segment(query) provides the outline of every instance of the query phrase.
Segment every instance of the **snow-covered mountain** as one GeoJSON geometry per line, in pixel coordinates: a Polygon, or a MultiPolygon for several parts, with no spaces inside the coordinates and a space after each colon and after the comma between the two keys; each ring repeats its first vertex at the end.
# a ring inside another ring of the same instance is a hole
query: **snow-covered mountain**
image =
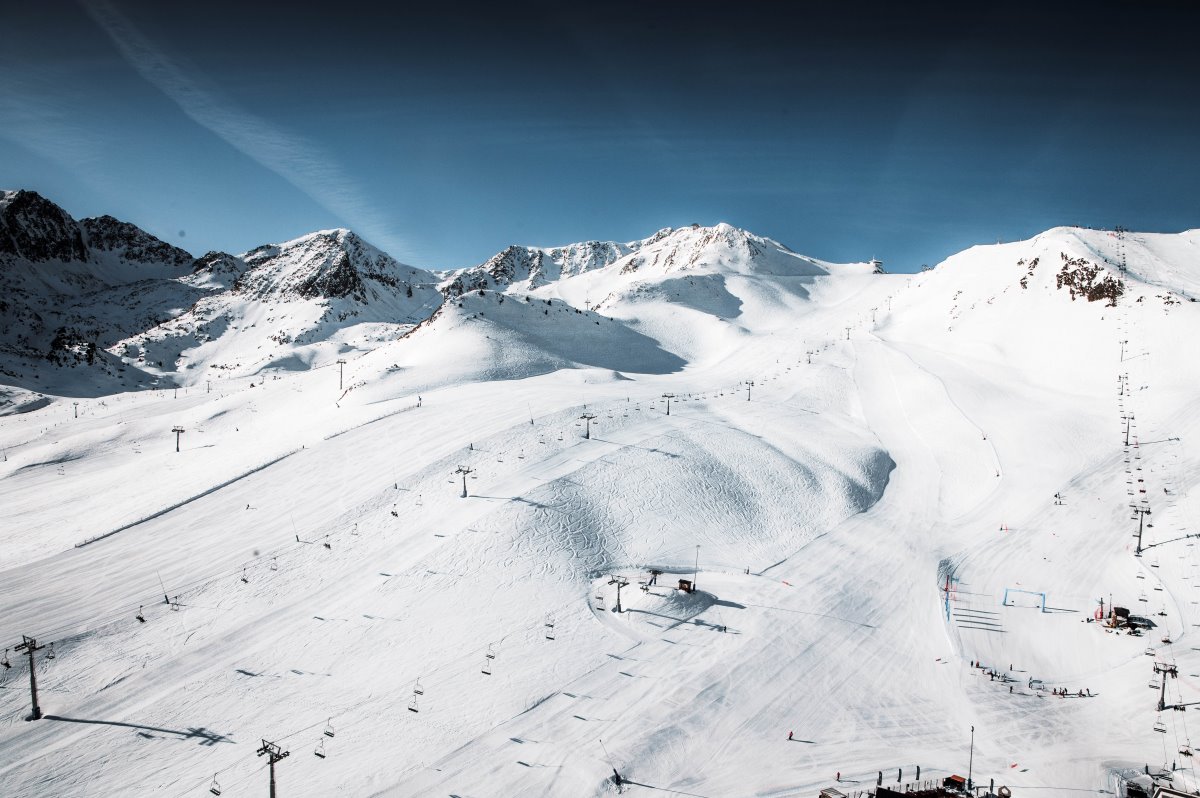
{"type": "Polygon", "coordinates": [[[322,231],[280,244],[263,246],[238,256],[213,251],[197,259],[131,224],[106,216],[77,220],[33,191],[5,191],[0,199],[0,374],[9,385],[48,393],[94,395],[137,387],[177,385],[276,367],[298,368],[400,335],[433,313],[442,302],[430,272],[401,264],[347,230],[322,231]]]}
{"type": "Polygon", "coordinates": [[[452,296],[480,288],[505,290],[510,288],[527,292],[560,280],[599,270],[624,274],[661,275],[711,267],[747,268],[766,275],[779,269],[788,274],[806,273],[813,275],[825,273],[818,262],[796,255],[777,242],[722,223],[712,227],[663,228],[648,238],[624,243],[593,241],[548,248],[511,245],[478,266],[458,271],[443,284],[443,291],[452,296]]]}
{"type": "MultiPolygon", "coordinates": [[[[62,209],[31,191],[5,192],[0,214],[5,299],[0,311],[7,332],[0,344],[0,370],[13,385],[44,392],[96,394],[124,388],[179,385],[331,364],[343,354],[373,350],[423,324],[421,334],[404,345],[410,351],[433,335],[456,336],[457,323],[434,318],[445,297],[461,303],[464,296],[480,291],[559,302],[587,315],[601,310],[640,343],[630,349],[616,344],[613,353],[642,351],[642,341],[681,360],[695,359],[705,349],[722,353],[745,328],[738,320],[744,303],[780,303],[800,309],[814,278],[829,274],[831,265],[798,255],[779,243],[727,225],[662,229],[646,239],[623,243],[591,241],[550,248],[511,246],[478,266],[442,276],[398,262],[347,230],[325,230],[235,255],[213,251],[197,258],[109,215],[77,222],[62,209]]],[[[604,362],[619,372],[677,368],[671,358],[634,356],[628,361],[597,353],[605,349],[599,339],[569,355],[548,337],[549,348],[518,346],[513,351],[542,353],[511,373],[525,373],[526,367],[573,367],[604,362]]],[[[480,373],[492,373],[490,344],[475,353],[480,373]]],[[[547,326],[528,313],[531,323],[524,335],[547,326]]],[[[838,266],[843,273],[864,271],[860,266],[838,266]]]]}
{"type": "Polygon", "coordinates": [[[205,292],[180,280],[191,269],[191,256],[136,227],[106,216],[79,221],[35,192],[21,190],[0,192],[0,374],[8,384],[63,393],[91,394],[148,384],[148,379],[103,351],[115,342],[183,312],[205,292]]]}
{"type": "Polygon", "coordinates": [[[956,774],[1021,795],[1148,794],[1155,783],[1200,790],[1186,710],[1200,701],[1200,548],[1199,363],[1187,347],[1200,333],[1200,230],[1170,235],[1055,227],[1029,240],[971,248],[918,275],[879,274],[871,263],[825,264],[729,226],[672,230],[635,244],[581,246],[593,255],[522,255],[480,283],[400,265],[345,231],[324,231],[236,256],[215,252],[184,265],[129,229],[118,242],[24,197],[3,246],[23,290],[45,301],[135,303],[134,285],[200,294],[196,302],[96,354],[180,389],[49,393],[0,418],[0,649],[0,780],[12,798],[249,794],[265,789],[264,739],[293,754],[277,764],[281,793],[303,796],[541,795],[602,797],[629,794],[811,796],[826,788],[866,790],[881,777],[913,791],[956,774]],[[47,647],[34,653],[44,720],[23,722],[30,710],[24,635],[47,647]]]}
{"type": "Polygon", "coordinates": [[[190,309],[167,322],[116,343],[112,349],[117,355],[170,372],[180,385],[268,370],[306,368],[332,362],[349,351],[369,349],[397,337],[428,318],[443,301],[431,272],[401,264],[346,229],[318,231],[281,244],[261,246],[238,257],[213,252],[197,261],[193,275],[184,281],[215,289],[190,309]]]}

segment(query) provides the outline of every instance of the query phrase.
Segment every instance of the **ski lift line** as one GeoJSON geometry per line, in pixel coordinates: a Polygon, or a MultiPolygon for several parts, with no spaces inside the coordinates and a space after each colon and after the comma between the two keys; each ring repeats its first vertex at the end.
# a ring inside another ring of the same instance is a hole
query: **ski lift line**
{"type": "MultiPolygon", "coordinates": [[[[281,742],[331,722],[332,718],[336,717],[340,718],[361,705],[361,703],[355,703],[345,707],[338,713],[323,721],[318,722],[276,738],[276,742],[281,742]]],[[[223,768],[214,772],[214,776],[218,776],[231,770],[247,760],[261,763],[250,776],[254,776],[267,767],[267,763],[263,762],[255,755],[247,753],[223,768]]],[[[184,798],[189,795],[193,795],[198,788],[189,788],[177,794],[176,798],[184,798]]],[[[230,783],[234,785],[243,783],[248,779],[244,778],[230,783]]],[[[207,777],[199,783],[203,788],[203,783],[212,780],[207,777]]],[[[49,752],[42,756],[47,756],[55,752],[49,752]]]]}
{"type": "MultiPolygon", "coordinates": [[[[74,624],[54,628],[40,633],[46,638],[69,640],[85,636],[123,619],[129,614],[129,610],[123,607],[136,606],[153,606],[164,603],[158,600],[163,594],[157,593],[152,597],[142,597],[122,603],[123,609],[112,611],[98,620],[90,619],[74,624]]],[[[169,592],[171,600],[191,594],[220,580],[233,576],[241,577],[243,571],[236,569],[222,569],[173,587],[169,592]]],[[[295,548],[298,544],[288,542],[281,547],[265,551],[259,555],[243,561],[239,568],[246,568],[246,563],[255,564],[268,559],[278,564],[279,557],[286,557],[291,553],[299,553],[303,550],[295,548]]],[[[335,527],[342,522],[340,518],[333,522],[335,527]]]]}

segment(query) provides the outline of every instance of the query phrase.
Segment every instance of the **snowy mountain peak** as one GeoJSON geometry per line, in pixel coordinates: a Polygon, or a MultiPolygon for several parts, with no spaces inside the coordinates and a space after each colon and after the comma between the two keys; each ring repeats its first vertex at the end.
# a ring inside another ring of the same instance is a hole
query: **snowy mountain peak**
{"type": "Polygon", "coordinates": [[[350,230],[341,228],[319,231],[279,244],[259,246],[240,257],[250,268],[234,288],[261,298],[269,296],[296,296],[307,299],[322,298],[350,298],[362,303],[369,299],[369,283],[373,281],[393,289],[404,286],[406,291],[413,283],[429,283],[434,280],[428,272],[406,266],[362,239],[350,230]]]}
{"type": "Polygon", "coordinates": [[[38,262],[57,261],[87,261],[88,254],[80,226],[66,211],[35,192],[21,189],[0,192],[0,257],[38,262]]]}
{"type": "Polygon", "coordinates": [[[165,264],[181,270],[193,264],[193,257],[186,251],[162,241],[133,224],[121,221],[109,215],[81,219],[79,224],[85,235],[86,243],[91,251],[111,253],[123,261],[130,263],[165,264]]]}
{"type": "Polygon", "coordinates": [[[664,227],[645,239],[621,243],[610,241],[586,241],[555,247],[509,246],[480,265],[459,271],[442,285],[443,292],[452,297],[471,290],[503,288],[518,285],[526,290],[535,289],[555,281],[606,268],[621,261],[621,272],[633,272],[648,264],[657,264],[669,270],[713,263],[749,262],[766,252],[780,252],[795,256],[789,248],[773,240],[722,222],[709,228],[696,225],[679,228],[664,227]]]}

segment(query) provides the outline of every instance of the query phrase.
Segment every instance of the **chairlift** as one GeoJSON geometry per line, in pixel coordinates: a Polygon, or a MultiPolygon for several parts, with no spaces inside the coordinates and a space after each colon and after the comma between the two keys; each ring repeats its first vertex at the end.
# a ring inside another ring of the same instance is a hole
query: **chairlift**
{"type": "Polygon", "coordinates": [[[179,596],[175,596],[173,600],[169,603],[172,611],[179,611],[181,607],[179,600],[179,596]]]}
{"type": "Polygon", "coordinates": [[[137,615],[135,616],[137,621],[145,624],[146,620],[143,613],[143,605],[139,605],[139,609],[137,615]]]}
{"type": "Polygon", "coordinates": [[[270,571],[278,571],[277,557],[272,557],[272,561],[270,567],[270,571]]]}
{"type": "Polygon", "coordinates": [[[329,535],[327,534],[324,541],[323,546],[327,549],[331,550],[332,546],[329,540],[329,535]]]}
{"type": "Polygon", "coordinates": [[[546,639],[551,640],[555,640],[555,620],[553,615],[548,614],[544,623],[546,629],[545,634],[546,639]]]}
{"type": "Polygon", "coordinates": [[[1148,683],[1148,689],[1159,689],[1160,685],[1158,681],[1152,678],[1148,683]]]}
{"type": "Polygon", "coordinates": [[[221,789],[216,777],[215,773],[209,788],[209,792],[215,796],[221,796],[221,789]]]}
{"type": "Polygon", "coordinates": [[[314,750],[314,755],[319,758],[325,759],[327,755],[325,749],[324,742],[323,738],[319,740],[318,744],[314,750]]]}
{"type": "Polygon", "coordinates": [[[355,523],[350,533],[352,535],[357,536],[359,535],[358,528],[358,523],[355,523]]]}
{"type": "Polygon", "coordinates": [[[54,648],[54,644],[52,641],[49,645],[49,649],[46,655],[45,654],[45,659],[50,660],[55,659],[56,656],[54,648]]]}
{"type": "Polygon", "coordinates": [[[1165,734],[1167,730],[1165,724],[1159,719],[1156,720],[1153,726],[1153,731],[1165,734]]]}
{"type": "Polygon", "coordinates": [[[335,732],[334,728],[331,723],[331,717],[327,722],[326,726],[323,732],[324,736],[331,738],[335,736],[335,732]]]}
{"type": "Polygon", "coordinates": [[[419,711],[417,695],[414,695],[411,699],[408,705],[408,710],[414,713],[419,713],[419,711]]]}
{"type": "Polygon", "coordinates": [[[249,581],[246,568],[244,566],[240,581],[243,583],[248,583],[249,581]]]}
{"type": "Polygon", "coordinates": [[[414,686],[413,691],[414,695],[424,695],[424,689],[420,683],[420,679],[418,678],[414,686]]]}
{"type": "Polygon", "coordinates": [[[485,660],[481,672],[485,675],[492,675],[492,665],[496,657],[494,650],[493,645],[489,643],[487,651],[485,654],[485,660]]]}

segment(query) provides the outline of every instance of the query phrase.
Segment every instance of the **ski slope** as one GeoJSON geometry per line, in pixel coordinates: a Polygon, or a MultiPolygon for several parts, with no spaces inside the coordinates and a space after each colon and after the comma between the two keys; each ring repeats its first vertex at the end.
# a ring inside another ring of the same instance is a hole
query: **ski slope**
{"type": "Polygon", "coordinates": [[[840,775],[844,792],[896,781],[966,773],[972,725],[974,778],[1035,796],[1119,790],[1119,776],[1168,770],[1176,787],[1196,789],[1187,711],[1156,712],[1151,662],[1175,664],[1167,703],[1200,703],[1200,661],[1193,643],[1200,587],[1196,496],[1199,368],[1181,344],[1199,334],[1197,231],[1171,236],[1057,228],[1028,241],[971,249],[920,275],[873,275],[868,264],[829,264],[793,255],[724,226],[670,234],[606,265],[463,293],[423,324],[332,361],[81,400],[66,399],[1,419],[0,646],[55,643],[35,656],[44,720],[30,722],[27,661],[12,650],[0,675],[0,781],[7,796],[155,796],[252,795],[267,789],[263,739],[291,751],[276,767],[280,796],[615,795],[614,767],[631,795],[812,796],[840,775]],[[1116,305],[1071,298],[1055,281],[1067,259],[1086,259],[1126,281],[1116,305]],[[1153,633],[1133,638],[1089,622],[1101,596],[1154,621],[1153,633]],[[1139,558],[1130,504],[1152,507],[1139,558]],[[674,588],[696,575],[696,593],[674,588]]]}

